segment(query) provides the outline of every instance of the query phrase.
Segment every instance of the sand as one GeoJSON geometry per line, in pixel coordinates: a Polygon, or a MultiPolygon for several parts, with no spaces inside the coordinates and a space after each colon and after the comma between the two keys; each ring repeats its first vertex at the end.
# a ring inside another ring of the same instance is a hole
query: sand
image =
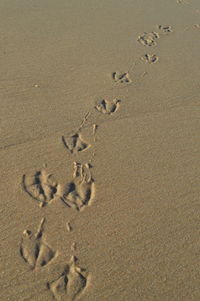
{"type": "Polygon", "coordinates": [[[0,113],[0,164],[1,168],[0,193],[0,301],[74,301],[200,301],[200,210],[199,187],[200,145],[199,135],[200,127],[199,95],[200,91],[200,0],[100,0],[14,0],[0,0],[0,113]]]}

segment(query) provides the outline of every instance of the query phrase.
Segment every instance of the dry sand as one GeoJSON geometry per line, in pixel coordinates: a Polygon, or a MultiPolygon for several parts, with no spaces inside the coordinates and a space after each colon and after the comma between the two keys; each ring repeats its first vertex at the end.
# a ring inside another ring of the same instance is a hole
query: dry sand
{"type": "Polygon", "coordinates": [[[200,218],[199,177],[200,155],[200,114],[199,110],[200,92],[200,0],[14,0],[0,0],[0,133],[0,164],[1,168],[0,193],[0,301],[48,301],[52,300],[63,301],[200,301],[200,218]]]}

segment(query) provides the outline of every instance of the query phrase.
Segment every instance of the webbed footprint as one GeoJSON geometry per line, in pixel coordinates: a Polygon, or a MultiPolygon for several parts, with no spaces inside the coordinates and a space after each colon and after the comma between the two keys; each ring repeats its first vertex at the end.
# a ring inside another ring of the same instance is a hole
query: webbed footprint
{"type": "Polygon", "coordinates": [[[156,40],[160,37],[158,33],[153,31],[149,33],[145,32],[141,35],[139,35],[137,41],[141,44],[145,46],[148,46],[149,47],[157,45],[157,44],[156,40]]]}
{"type": "Polygon", "coordinates": [[[157,25],[157,27],[161,32],[162,30],[162,33],[166,34],[174,32],[173,31],[173,30],[172,26],[166,25],[157,25]]]}
{"type": "Polygon", "coordinates": [[[84,291],[87,285],[88,277],[86,271],[78,267],[76,263],[77,259],[76,257],[72,256],[72,257],[69,264],[68,264],[59,278],[47,284],[48,287],[57,301],[75,301],[84,291]]]}
{"type": "Polygon", "coordinates": [[[70,152],[71,153],[76,153],[84,151],[88,149],[91,145],[85,142],[81,135],[78,133],[77,133],[73,135],[67,138],[66,139],[63,135],[62,139],[63,143],[65,146],[70,152]]]}
{"type": "Polygon", "coordinates": [[[131,81],[130,77],[128,72],[123,73],[119,72],[113,72],[112,75],[112,77],[115,82],[122,83],[130,83],[131,81]]]}
{"type": "Polygon", "coordinates": [[[25,191],[34,199],[38,201],[40,206],[44,206],[51,202],[55,197],[58,197],[58,191],[60,187],[60,185],[55,182],[52,178],[52,175],[47,173],[45,169],[41,169],[40,171],[37,171],[34,175],[30,176],[23,175],[22,184],[24,191],[25,191]]]}
{"type": "Polygon", "coordinates": [[[55,257],[56,253],[48,244],[44,242],[42,238],[43,232],[43,225],[45,220],[43,219],[42,219],[38,230],[36,234],[34,235],[30,230],[26,230],[23,232],[23,236],[20,245],[20,254],[24,261],[29,264],[32,269],[39,266],[41,267],[46,265],[55,257]]]}
{"type": "Polygon", "coordinates": [[[120,106],[121,100],[117,99],[112,99],[114,100],[110,101],[104,99],[100,101],[99,102],[95,107],[96,109],[97,110],[102,113],[105,114],[112,114],[116,112],[119,108],[120,106]]]}
{"type": "Polygon", "coordinates": [[[152,64],[158,62],[159,59],[157,55],[155,54],[146,54],[140,58],[142,59],[142,60],[147,63],[152,64]]]}
{"type": "Polygon", "coordinates": [[[95,193],[95,184],[93,179],[92,178],[90,170],[91,167],[90,164],[83,164],[75,162],[74,165],[74,170],[73,179],[67,186],[63,195],[62,199],[63,201],[66,205],[79,211],[80,210],[84,208],[86,206],[90,204],[94,197],[95,193]]]}

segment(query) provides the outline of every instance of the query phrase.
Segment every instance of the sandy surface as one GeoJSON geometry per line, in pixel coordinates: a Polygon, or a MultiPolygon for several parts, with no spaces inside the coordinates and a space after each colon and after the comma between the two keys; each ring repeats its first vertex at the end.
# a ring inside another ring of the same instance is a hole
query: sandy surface
{"type": "Polygon", "coordinates": [[[200,0],[120,0],[14,0],[0,0],[0,163],[1,169],[0,178],[0,301],[48,301],[52,300],[63,301],[200,301],[200,205],[199,190],[200,142],[199,138],[200,126],[199,98],[200,90],[200,0]]]}

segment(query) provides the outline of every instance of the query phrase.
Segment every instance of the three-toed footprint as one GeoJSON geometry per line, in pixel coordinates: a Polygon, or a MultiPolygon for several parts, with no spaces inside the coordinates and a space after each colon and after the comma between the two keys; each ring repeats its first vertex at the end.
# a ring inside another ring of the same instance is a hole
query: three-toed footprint
{"type": "Polygon", "coordinates": [[[77,262],[77,258],[74,256],[72,256],[69,264],[66,265],[63,272],[57,279],[52,281],[52,282],[47,283],[47,285],[48,289],[52,292],[53,296],[56,300],[57,301],[62,301],[66,300],[69,301],[73,301],[77,300],[87,287],[89,275],[86,270],[79,267],[78,268],[77,262]]]}
{"type": "Polygon", "coordinates": [[[60,185],[55,182],[52,177],[52,175],[47,173],[47,172],[44,167],[42,170],[36,171],[33,175],[29,176],[23,175],[22,184],[24,191],[28,193],[31,197],[37,201],[41,207],[46,205],[48,204],[57,197],[59,197],[59,193],[60,185]]]}
{"type": "Polygon", "coordinates": [[[97,105],[95,106],[96,110],[97,110],[102,113],[105,114],[112,114],[116,112],[119,108],[120,106],[121,100],[120,100],[116,98],[114,99],[109,101],[109,100],[104,99],[99,101],[97,105]]]}
{"type": "Polygon", "coordinates": [[[20,245],[20,254],[24,261],[29,264],[32,269],[33,269],[37,267],[42,267],[48,264],[56,255],[56,251],[55,251],[44,241],[43,236],[43,227],[45,219],[43,218],[40,223],[39,228],[36,234],[34,234],[29,230],[25,230],[23,233],[22,239],[20,245]]]}
{"type": "Polygon", "coordinates": [[[157,44],[156,40],[160,38],[159,34],[156,32],[153,31],[148,33],[146,32],[145,32],[142,34],[138,36],[137,41],[141,44],[145,46],[151,47],[152,46],[156,46],[157,44]]]}
{"type": "Polygon", "coordinates": [[[87,163],[83,164],[75,162],[74,165],[74,169],[73,180],[67,185],[63,194],[62,200],[66,205],[79,211],[85,207],[85,206],[90,205],[91,201],[94,199],[95,193],[95,184],[90,171],[91,167],[91,165],[87,163]]]}
{"type": "Polygon", "coordinates": [[[131,83],[131,80],[128,72],[113,72],[112,75],[113,80],[118,83],[131,83]]]}
{"type": "Polygon", "coordinates": [[[88,149],[91,145],[85,142],[80,133],[75,133],[75,134],[66,138],[63,135],[62,140],[64,145],[69,152],[73,154],[76,153],[84,151],[88,149]]]}

